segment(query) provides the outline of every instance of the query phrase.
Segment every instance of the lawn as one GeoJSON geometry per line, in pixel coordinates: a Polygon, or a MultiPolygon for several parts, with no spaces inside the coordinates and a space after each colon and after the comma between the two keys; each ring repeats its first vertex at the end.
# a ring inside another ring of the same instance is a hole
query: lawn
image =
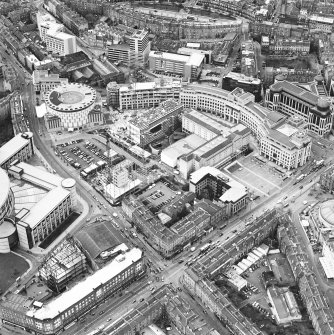
{"type": "Polygon", "coordinates": [[[12,253],[6,254],[0,254],[0,290],[2,293],[6,291],[15,280],[26,271],[29,267],[28,263],[22,258],[12,253]]]}

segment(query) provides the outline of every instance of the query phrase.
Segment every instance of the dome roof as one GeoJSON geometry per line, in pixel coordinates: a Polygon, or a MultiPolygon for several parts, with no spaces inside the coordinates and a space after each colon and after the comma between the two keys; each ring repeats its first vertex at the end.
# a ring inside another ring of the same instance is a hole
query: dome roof
{"type": "Polygon", "coordinates": [[[333,199],[323,202],[319,209],[321,218],[325,221],[324,223],[328,225],[326,226],[334,226],[334,199],[333,199]]]}
{"type": "Polygon", "coordinates": [[[317,104],[318,108],[321,109],[328,109],[330,106],[328,101],[322,98],[319,98],[317,104]]]}
{"type": "Polygon", "coordinates": [[[319,82],[323,82],[324,81],[324,77],[321,75],[319,74],[315,76],[314,79],[315,81],[319,82]]]}

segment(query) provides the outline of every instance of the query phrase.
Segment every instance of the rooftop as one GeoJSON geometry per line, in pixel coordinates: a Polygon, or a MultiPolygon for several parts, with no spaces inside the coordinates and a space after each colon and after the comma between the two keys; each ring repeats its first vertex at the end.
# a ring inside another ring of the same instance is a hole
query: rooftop
{"type": "MultiPolygon", "coordinates": [[[[0,207],[1,209],[3,205],[7,200],[9,195],[10,189],[10,182],[9,178],[7,174],[4,170],[0,168],[0,183],[1,187],[0,198],[0,207]]],[[[1,213],[0,213],[1,215],[3,214],[1,213]]]]}
{"type": "Polygon", "coordinates": [[[72,288],[66,291],[38,309],[30,309],[26,314],[31,317],[42,320],[48,319],[52,319],[67,309],[71,306],[85,297],[96,289],[101,285],[107,282],[129,267],[135,262],[139,261],[142,257],[142,252],[139,248],[134,248],[123,255],[117,257],[107,265],[90,276],[87,277],[72,288]]]}
{"type": "Polygon", "coordinates": [[[17,134],[15,137],[3,145],[0,149],[0,167],[3,164],[17,153],[23,148],[29,144],[30,140],[33,136],[33,133],[29,132],[27,132],[23,134],[21,133],[17,134]],[[22,136],[22,135],[26,136],[26,138],[22,136]]]}

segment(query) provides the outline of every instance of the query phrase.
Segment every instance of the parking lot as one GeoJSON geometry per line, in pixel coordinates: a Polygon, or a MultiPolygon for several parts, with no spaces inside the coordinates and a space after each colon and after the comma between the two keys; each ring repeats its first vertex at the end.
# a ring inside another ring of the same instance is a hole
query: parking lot
{"type": "Polygon", "coordinates": [[[267,196],[278,190],[282,189],[283,180],[284,178],[281,173],[277,171],[270,165],[263,163],[259,160],[252,156],[245,157],[241,157],[238,161],[231,164],[223,170],[228,173],[234,178],[239,181],[246,186],[257,195],[262,196],[267,196]]]}
{"type": "Polygon", "coordinates": [[[109,159],[104,155],[105,149],[102,144],[97,141],[93,140],[84,142],[81,138],[77,140],[74,140],[57,145],[56,155],[61,156],[66,162],[72,166],[77,169],[83,169],[87,167],[95,162],[100,161],[106,161],[109,159]]]}

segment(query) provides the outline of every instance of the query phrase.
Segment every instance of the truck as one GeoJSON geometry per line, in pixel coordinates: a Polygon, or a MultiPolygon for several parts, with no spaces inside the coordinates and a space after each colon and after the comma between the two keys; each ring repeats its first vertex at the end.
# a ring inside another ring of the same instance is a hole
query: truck
{"type": "Polygon", "coordinates": [[[302,181],[305,177],[305,176],[306,175],[302,174],[296,178],[297,183],[298,182],[302,181]]]}
{"type": "Polygon", "coordinates": [[[200,253],[203,253],[207,251],[210,247],[210,243],[206,243],[205,245],[200,248],[200,253]]]}
{"type": "Polygon", "coordinates": [[[191,247],[190,250],[192,252],[193,252],[197,249],[195,247],[191,247]]]}

